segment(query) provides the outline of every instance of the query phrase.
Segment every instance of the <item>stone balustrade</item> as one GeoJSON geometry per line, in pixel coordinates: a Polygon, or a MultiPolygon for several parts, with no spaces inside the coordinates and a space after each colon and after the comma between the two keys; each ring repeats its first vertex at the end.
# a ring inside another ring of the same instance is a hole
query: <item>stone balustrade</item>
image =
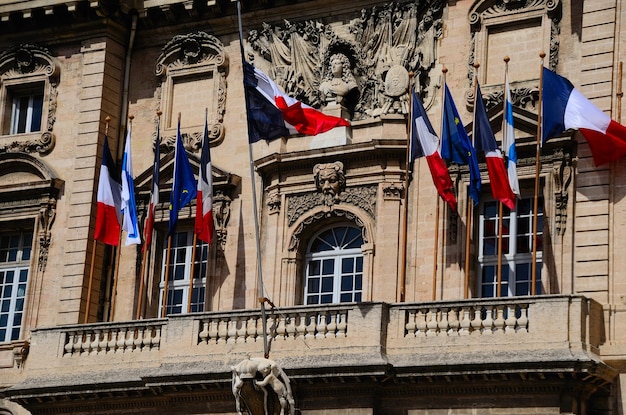
{"type": "Polygon", "coordinates": [[[174,315],[161,319],[65,326],[33,330],[30,344],[30,351],[23,367],[24,375],[44,375],[52,370],[57,374],[84,372],[86,377],[96,364],[119,375],[119,369],[132,367],[146,373],[181,364],[191,372],[212,372],[217,376],[227,376],[232,365],[244,358],[263,355],[265,344],[269,345],[271,357],[287,369],[341,365],[352,367],[385,367],[391,364],[400,373],[420,366],[498,363],[552,358],[557,359],[595,359],[604,340],[602,307],[595,302],[580,296],[541,296],[497,299],[478,299],[424,303],[357,303],[294,307],[266,310],[267,338],[263,334],[261,310],[244,310],[174,315]]]}

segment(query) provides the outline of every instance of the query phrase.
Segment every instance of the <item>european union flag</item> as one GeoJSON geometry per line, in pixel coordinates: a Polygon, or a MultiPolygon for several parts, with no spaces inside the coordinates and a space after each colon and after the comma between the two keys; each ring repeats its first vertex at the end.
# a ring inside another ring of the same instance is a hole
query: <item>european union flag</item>
{"type": "Polygon", "coordinates": [[[175,230],[178,217],[178,212],[192,200],[196,198],[197,184],[182,141],[180,130],[180,122],[179,120],[176,141],[174,166],[173,183],[169,206],[170,214],[170,218],[168,228],[168,235],[172,235],[175,230]]]}
{"type": "Polygon", "coordinates": [[[469,195],[474,201],[475,206],[479,203],[479,197],[481,185],[480,172],[475,150],[466,132],[455,105],[447,85],[445,85],[445,89],[444,108],[442,124],[442,136],[441,155],[443,159],[454,163],[468,165],[470,174],[469,195]]]}

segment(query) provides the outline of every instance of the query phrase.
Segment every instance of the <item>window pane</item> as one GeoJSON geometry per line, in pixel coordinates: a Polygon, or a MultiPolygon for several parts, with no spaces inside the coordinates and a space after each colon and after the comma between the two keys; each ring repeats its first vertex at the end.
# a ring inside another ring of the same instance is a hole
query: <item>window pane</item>
{"type": "Polygon", "coordinates": [[[352,273],[354,269],[354,259],[352,258],[343,258],[342,261],[342,273],[352,273]]]}
{"type": "Polygon", "coordinates": [[[334,272],[334,260],[332,259],[328,259],[323,261],[323,272],[322,270],[323,275],[332,275],[334,272]]]}
{"type": "Polygon", "coordinates": [[[323,277],[322,280],[322,287],[321,291],[325,293],[334,291],[333,290],[333,282],[334,278],[332,277],[323,277]]]}
{"type": "Polygon", "coordinates": [[[343,276],[341,279],[341,291],[351,291],[353,288],[353,280],[351,276],[343,276]]]}

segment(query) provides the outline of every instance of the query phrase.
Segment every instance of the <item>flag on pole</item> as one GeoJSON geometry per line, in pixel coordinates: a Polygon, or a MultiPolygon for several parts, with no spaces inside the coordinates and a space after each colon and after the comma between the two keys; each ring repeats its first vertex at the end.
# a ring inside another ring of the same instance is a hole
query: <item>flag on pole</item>
{"type": "Polygon", "coordinates": [[[152,180],[152,186],[150,203],[144,229],[144,244],[143,248],[145,252],[151,244],[156,208],[159,202],[159,181],[160,159],[160,125],[157,125],[157,130],[154,154],[154,158],[152,180]]]}
{"type": "Polygon", "coordinates": [[[502,155],[497,145],[486,111],[482,98],[480,87],[477,82],[476,89],[476,93],[474,109],[475,113],[475,150],[484,152],[490,180],[490,184],[493,197],[501,202],[511,210],[515,208],[515,196],[511,190],[506,172],[502,155]]]}
{"type": "Polygon", "coordinates": [[[327,115],[285,94],[267,75],[244,60],[244,84],[246,91],[246,105],[250,143],[256,142],[262,139],[270,140],[295,134],[316,135],[327,131],[339,126],[350,126],[350,122],[343,118],[327,115]]]}
{"type": "Polygon", "coordinates": [[[122,229],[127,232],[127,236],[125,245],[137,244],[141,244],[141,239],[138,226],[136,205],[131,152],[131,138],[132,122],[128,127],[122,166],[122,182],[121,205],[121,209],[123,217],[122,229]]]}
{"type": "Polygon", "coordinates": [[[468,165],[470,174],[469,189],[469,196],[473,199],[475,206],[479,203],[481,183],[480,172],[475,150],[466,132],[455,105],[446,83],[445,88],[443,117],[442,124],[442,138],[441,155],[443,159],[459,164],[464,164],[468,165]]]}
{"type": "Polygon", "coordinates": [[[505,96],[504,103],[503,126],[503,141],[502,146],[504,154],[506,157],[506,165],[508,178],[510,187],[514,194],[518,197],[521,195],[519,187],[519,181],[517,173],[517,154],[515,144],[515,135],[513,121],[513,108],[510,87],[508,77],[508,69],[505,73],[505,96]]]}
{"type": "Polygon", "coordinates": [[[196,187],[197,186],[191,166],[185,149],[183,145],[180,130],[180,120],[178,124],[175,148],[174,167],[172,191],[170,197],[170,201],[169,210],[170,216],[168,228],[168,235],[172,235],[175,230],[179,211],[196,197],[197,192],[196,187]]]}
{"type": "Polygon", "coordinates": [[[197,191],[196,214],[194,231],[199,239],[209,244],[212,243],[212,239],[214,227],[212,211],[212,198],[213,194],[212,185],[212,172],[210,152],[208,126],[207,120],[205,115],[205,125],[202,143],[201,155],[197,191]]]}
{"type": "Polygon", "coordinates": [[[617,160],[626,155],[626,127],[613,120],[585,97],[565,78],[544,67],[543,71],[542,102],[543,113],[542,120],[542,143],[549,139],[569,129],[578,129],[588,142],[596,166],[617,160]]]}
{"type": "Polygon", "coordinates": [[[438,192],[442,199],[449,205],[451,209],[456,210],[457,202],[453,189],[453,184],[446,165],[438,152],[439,140],[429,120],[422,103],[413,90],[412,92],[412,117],[410,151],[410,160],[413,161],[418,158],[425,157],[428,164],[433,181],[438,192]]]}
{"type": "Polygon", "coordinates": [[[117,170],[109,149],[107,136],[105,134],[103,149],[97,196],[97,204],[96,221],[94,237],[97,240],[109,245],[117,246],[119,242],[121,215],[121,186],[119,178],[116,173],[117,170]]]}

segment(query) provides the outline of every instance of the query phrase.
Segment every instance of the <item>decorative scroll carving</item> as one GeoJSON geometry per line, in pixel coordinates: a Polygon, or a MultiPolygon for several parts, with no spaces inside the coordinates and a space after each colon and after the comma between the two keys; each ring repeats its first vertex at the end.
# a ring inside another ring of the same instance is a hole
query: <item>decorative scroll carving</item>
{"type": "Polygon", "coordinates": [[[361,230],[364,243],[368,243],[369,239],[367,235],[365,226],[362,220],[356,215],[348,211],[336,209],[330,212],[318,212],[302,221],[295,230],[292,236],[289,247],[288,246],[289,251],[294,251],[298,249],[300,241],[300,236],[306,227],[317,221],[324,220],[331,216],[340,217],[344,217],[349,220],[354,222],[361,230]]]}
{"type": "Polygon", "coordinates": [[[47,264],[48,253],[51,240],[51,228],[55,220],[56,214],[56,199],[51,198],[46,205],[42,206],[39,212],[39,249],[38,264],[40,272],[44,272],[47,264]]]}
{"type": "Polygon", "coordinates": [[[222,191],[217,191],[213,198],[213,209],[217,239],[223,249],[226,245],[227,231],[227,226],[229,222],[231,212],[230,210],[231,198],[223,193],[222,191]]]}
{"type": "MultiPolygon", "coordinates": [[[[511,95],[512,105],[516,107],[525,108],[530,104],[534,107],[538,101],[539,97],[539,88],[520,88],[518,89],[511,89],[511,95]]],[[[500,90],[489,94],[483,94],[482,97],[487,111],[494,107],[502,107],[504,100],[504,91],[500,90]]]]}
{"type": "Polygon", "coordinates": [[[569,186],[571,182],[573,173],[571,164],[571,160],[564,158],[561,151],[559,150],[562,159],[560,163],[556,163],[553,167],[552,174],[554,185],[555,218],[556,231],[557,235],[563,235],[566,229],[567,215],[567,207],[569,199],[569,186]]]}
{"type": "Polygon", "coordinates": [[[36,152],[42,155],[48,154],[55,147],[55,137],[52,131],[56,120],[57,98],[57,90],[59,74],[59,65],[47,49],[36,45],[28,44],[19,44],[0,54],[0,78],[3,83],[10,83],[14,79],[19,79],[21,84],[32,79],[33,83],[46,79],[45,87],[48,89],[45,94],[47,98],[47,109],[46,126],[38,139],[32,140],[13,141],[7,144],[0,145],[0,153],[19,152],[32,153],[36,152]]]}
{"type": "MultiPolygon", "coordinates": [[[[218,145],[224,138],[224,127],[223,122],[226,105],[226,79],[228,64],[228,58],[224,46],[218,38],[203,32],[199,32],[190,34],[174,36],[164,47],[157,61],[155,74],[167,80],[163,83],[169,85],[161,88],[162,93],[172,95],[172,77],[191,75],[210,75],[213,80],[213,97],[210,101],[213,105],[212,111],[209,115],[209,139],[212,145],[218,145]]],[[[186,148],[196,152],[201,146],[203,131],[199,130],[181,134],[187,136],[186,148]]],[[[175,139],[175,137],[164,137],[163,144],[167,147],[171,146],[175,139]]],[[[168,107],[171,96],[167,96],[160,102],[164,107],[168,107]]]]}
{"type": "MultiPolygon", "coordinates": [[[[375,212],[377,189],[377,185],[370,185],[351,188],[347,188],[341,193],[338,203],[345,203],[350,204],[359,208],[366,212],[370,217],[375,218],[375,212]]],[[[303,214],[320,205],[320,199],[318,194],[314,193],[308,193],[304,194],[287,196],[287,215],[288,225],[292,226],[303,214]]]]}
{"type": "Polygon", "coordinates": [[[384,183],[382,188],[384,199],[399,199],[402,197],[404,190],[404,185],[397,183],[384,183]]]}
{"type": "MultiPolygon", "coordinates": [[[[430,73],[435,65],[437,41],[442,33],[442,12],[446,2],[442,0],[431,0],[422,2],[389,3],[381,6],[361,10],[361,16],[342,28],[311,20],[295,23],[285,21],[281,26],[264,23],[261,29],[251,31],[248,40],[255,54],[270,64],[268,74],[290,95],[314,107],[320,108],[325,102],[328,83],[334,79],[338,85],[351,85],[348,91],[354,91],[354,104],[342,94],[340,101],[350,110],[353,119],[359,120],[391,113],[408,114],[408,72],[413,71],[422,95],[430,102],[435,96],[436,83],[431,80],[430,73]],[[331,58],[344,55],[350,65],[345,63],[342,79],[332,76],[331,58]]],[[[334,93],[331,100],[340,94],[334,93]]]]}

